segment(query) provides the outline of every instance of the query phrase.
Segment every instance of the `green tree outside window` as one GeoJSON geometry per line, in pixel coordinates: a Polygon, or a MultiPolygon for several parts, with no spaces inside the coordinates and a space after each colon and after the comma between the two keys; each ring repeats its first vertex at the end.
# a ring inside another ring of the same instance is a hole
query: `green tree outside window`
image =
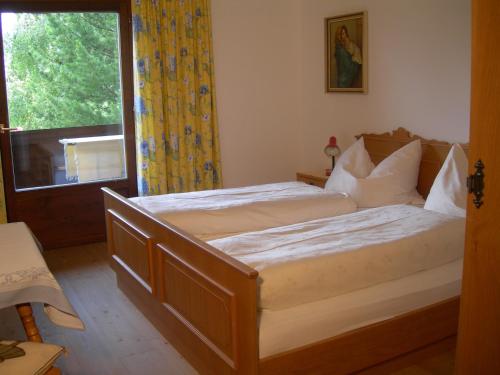
{"type": "Polygon", "coordinates": [[[121,105],[117,14],[110,13],[53,13],[41,14],[21,13],[16,15],[17,20],[15,29],[4,36],[4,42],[10,127],[21,127],[26,130],[60,128],[121,123],[121,105]]]}

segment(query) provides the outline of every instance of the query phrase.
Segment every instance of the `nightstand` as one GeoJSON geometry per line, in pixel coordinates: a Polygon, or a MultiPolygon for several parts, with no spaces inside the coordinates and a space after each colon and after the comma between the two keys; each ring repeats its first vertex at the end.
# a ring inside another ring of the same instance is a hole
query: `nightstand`
{"type": "Polygon", "coordinates": [[[297,171],[296,176],[297,181],[305,182],[305,183],[323,188],[324,188],[325,184],[329,177],[324,175],[320,173],[308,173],[298,172],[297,171]]]}

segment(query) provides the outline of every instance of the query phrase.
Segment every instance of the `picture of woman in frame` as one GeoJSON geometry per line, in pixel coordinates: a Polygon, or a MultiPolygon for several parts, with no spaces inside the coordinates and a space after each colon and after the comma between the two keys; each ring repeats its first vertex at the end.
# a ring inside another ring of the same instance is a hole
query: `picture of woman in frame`
{"type": "Polygon", "coordinates": [[[366,52],[367,48],[366,41],[366,12],[361,12],[342,16],[330,17],[325,20],[326,34],[326,92],[365,92],[367,88],[367,63],[366,52]]]}
{"type": "Polygon", "coordinates": [[[344,88],[355,87],[354,85],[358,80],[359,75],[361,71],[362,59],[360,48],[349,38],[349,34],[346,25],[342,25],[337,28],[335,40],[335,57],[337,64],[337,87],[344,88]]]}

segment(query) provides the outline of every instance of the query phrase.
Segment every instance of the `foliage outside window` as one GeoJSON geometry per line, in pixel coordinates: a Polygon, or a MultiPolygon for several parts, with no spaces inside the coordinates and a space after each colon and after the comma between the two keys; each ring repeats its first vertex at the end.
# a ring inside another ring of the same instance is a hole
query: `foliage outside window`
{"type": "Polygon", "coordinates": [[[20,13],[15,15],[15,25],[10,32],[4,32],[5,58],[9,107],[9,119],[11,127],[21,127],[26,130],[61,128],[121,123],[121,106],[117,15],[110,13],[62,13],[34,14],[20,13]]]}

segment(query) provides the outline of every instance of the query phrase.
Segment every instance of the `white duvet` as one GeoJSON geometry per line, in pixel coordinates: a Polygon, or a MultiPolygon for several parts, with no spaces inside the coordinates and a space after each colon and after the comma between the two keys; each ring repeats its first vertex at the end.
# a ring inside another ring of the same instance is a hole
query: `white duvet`
{"type": "Polygon", "coordinates": [[[344,194],[325,192],[323,189],[300,182],[286,182],[273,184],[259,185],[239,188],[214,190],[145,197],[131,198],[131,200],[161,219],[165,220],[205,241],[246,232],[255,231],[302,222],[319,218],[329,217],[354,212],[357,208],[355,202],[344,194]]]}
{"type": "Polygon", "coordinates": [[[259,307],[265,309],[281,309],[339,295],[380,283],[397,279],[451,262],[463,256],[465,220],[407,205],[396,205],[371,209],[337,217],[322,219],[214,240],[210,244],[259,271],[260,288],[259,307]]]}

